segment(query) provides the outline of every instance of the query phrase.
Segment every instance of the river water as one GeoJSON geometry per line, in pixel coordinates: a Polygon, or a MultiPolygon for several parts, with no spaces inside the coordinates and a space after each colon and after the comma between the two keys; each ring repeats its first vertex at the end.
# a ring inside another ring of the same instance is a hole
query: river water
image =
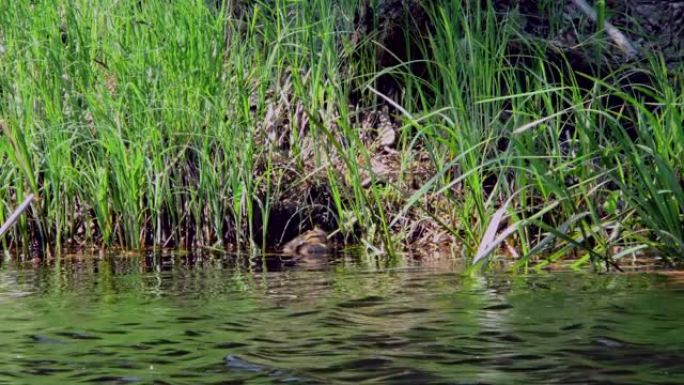
{"type": "Polygon", "coordinates": [[[323,265],[288,266],[277,270],[260,262],[239,263],[233,258],[144,258],[119,257],[102,260],[87,259],[42,266],[7,264],[0,267],[0,384],[266,384],[275,383],[318,384],[684,384],[684,281],[673,274],[644,273],[626,274],[557,273],[520,276],[501,274],[464,277],[458,267],[418,265],[407,266],[345,260],[323,265]]]}

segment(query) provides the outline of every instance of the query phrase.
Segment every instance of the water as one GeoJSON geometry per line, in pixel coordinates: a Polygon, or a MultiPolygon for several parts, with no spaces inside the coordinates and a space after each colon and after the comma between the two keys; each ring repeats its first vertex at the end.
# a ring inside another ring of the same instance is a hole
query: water
{"type": "Polygon", "coordinates": [[[424,266],[384,268],[377,264],[347,263],[287,268],[283,271],[269,273],[224,259],[203,260],[127,258],[103,261],[86,260],[54,266],[7,265],[0,267],[0,384],[240,384],[301,383],[406,384],[684,384],[684,308],[680,302],[684,293],[684,279],[652,273],[609,275],[566,273],[520,277],[499,275],[463,279],[456,269],[424,266]]]}

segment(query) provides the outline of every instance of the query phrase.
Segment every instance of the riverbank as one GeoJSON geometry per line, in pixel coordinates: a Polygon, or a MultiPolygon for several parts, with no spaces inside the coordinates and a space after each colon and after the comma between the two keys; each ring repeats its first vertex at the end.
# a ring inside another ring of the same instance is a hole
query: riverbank
{"type": "Polygon", "coordinates": [[[366,252],[393,255],[409,252],[425,257],[449,255],[474,261],[515,260],[520,268],[531,262],[554,262],[570,256],[580,262],[615,267],[622,258],[645,252],[674,262],[684,254],[684,229],[681,157],[684,147],[682,120],[683,80],[671,63],[644,55],[639,61],[621,62],[607,39],[576,11],[570,25],[562,15],[569,10],[553,6],[535,11],[548,17],[532,22],[543,31],[529,31],[530,15],[473,2],[470,6],[437,1],[408,13],[424,24],[395,29],[384,12],[358,6],[358,1],[275,1],[272,7],[255,5],[227,23],[224,9],[210,9],[201,1],[169,4],[159,1],[64,5],[19,3],[0,8],[0,130],[0,223],[29,192],[40,198],[2,242],[9,255],[35,256],[94,245],[132,249],[160,247],[276,250],[291,238],[316,224],[332,234],[336,245],[360,244],[366,252]]]}

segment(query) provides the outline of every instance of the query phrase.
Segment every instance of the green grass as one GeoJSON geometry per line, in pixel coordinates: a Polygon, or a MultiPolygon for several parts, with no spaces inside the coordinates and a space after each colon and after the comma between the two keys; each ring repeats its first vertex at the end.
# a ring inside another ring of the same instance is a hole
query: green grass
{"type": "MultiPolygon", "coordinates": [[[[2,240],[5,249],[27,249],[33,241],[54,251],[87,245],[117,246],[133,249],[154,246],[265,249],[278,207],[292,199],[304,218],[322,204],[306,196],[313,186],[324,186],[329,198],[324,208],[347,242],[361,244],[371,251],[396,256],[425,232],[444,232],[463,252],[456,256],[487,261],[501,259],[500,246],[506,237],[520,269],[532,262],[544,264],[571,257],[579,264],[591,262],[597,266],[647,250],[655,250],[660,257],[675,261],[684,253],[682,170],[682,86],[655,57],[639,70],[653,80],[640,85],[625,79],[635,68],[618,68],[606,75],[577,74],[563,69],[564,63],[549,60],[547,44],[521,36],[514,14],[503,18],[481,2],[448,2],[425,9],[435,31],[418,40],[415,61],[380,69],[373,58],[380,48],[373,34],[352,48],[353,20],[358,1],[258,1],[240,20],[226,24],[223,10],[212,10],[201,1],[39,2],[0,0],[0,120],[0,223],[29,192],[39,197],[33,208],[2,240]],[[385,182],[369,167],[377,153],[360,135],[361,120],[378,105],[390,105],[396,125],[397,177],[385,182]],[[378,91],[387,73],[401,80],[404,91],[392,99],[378,91]],[[421,77],[409,70],[418,61],[427,68],[421,77]],[[524,56],[510,53],[512,43],[524,48],[524,56]],[[360,105],[350,105],[351,94],[360,95],[360,105]],[[418,165],[427,171],[421,178],[415,176],[418,165]]],[[[295,221],[287,226],[304,228],[313,224],[295,221]]]]}

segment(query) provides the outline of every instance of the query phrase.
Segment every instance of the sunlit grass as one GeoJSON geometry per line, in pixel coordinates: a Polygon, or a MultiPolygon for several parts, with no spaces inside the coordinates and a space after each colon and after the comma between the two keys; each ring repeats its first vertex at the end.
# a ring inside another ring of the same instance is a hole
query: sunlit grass
{"type": "Polygon", "coordinates": [[[307,186],[324,185],[330,197],[329,211],[344,240],[364,245],[370,251],[396,256],[406,245],[420,218],[446,232],[469,260],[496,260],[505,244],[521,269],[533,261],[553,262],[569,256],[580,262],[607,263],[646,249],[659,250],[663,257],[678,258],[684,251],[682,172],[682,85],[673,81],[660,61],[653,59],[645,70],[653,81],[649,84],[630,84],[621,78],[630,73],[623,68],[603,77],[580,77],[545,56],[545,43],[527,40],[518,33],[514,17],[501,19],[488,4],[448,2],[425,9],[435,31],[419,38],[416,62],[425,63],[425,74],[410,73],[411,62],[380,69],[374,59],[378,44],[373,34],[352,48],[353,20],[358,1],[274,1],[268,6],[257,1],[236,20],[225,23],[225,10],[206,7],[204,0],[170,3],[158,1],[0,3],[0,120],[0,222],[31,192],[40,198],[2,241],[5,249],[39,243],[44,249],[96,245],[138,248],[155,246],[265,249],[272,211],[285,200],[300,197],[298,212],[307,217],[315,205],[300,194],[307,186]],[[370,165],[375,154],[360,137],[361,111],[389,105],[397,122],[398,177],[382,184],[370,165]],[[404,89],[398,96],[382,95],[377,84],[388,73],[400,78],[404,89]],[[431,174],[418,187],[411,183],[418,162],[431,174]],[[517,56],[508,52],[513,41],[528,53],[517,56]],[[350,94],[360,95],[360,106],[350,105],[350,94]]]}

